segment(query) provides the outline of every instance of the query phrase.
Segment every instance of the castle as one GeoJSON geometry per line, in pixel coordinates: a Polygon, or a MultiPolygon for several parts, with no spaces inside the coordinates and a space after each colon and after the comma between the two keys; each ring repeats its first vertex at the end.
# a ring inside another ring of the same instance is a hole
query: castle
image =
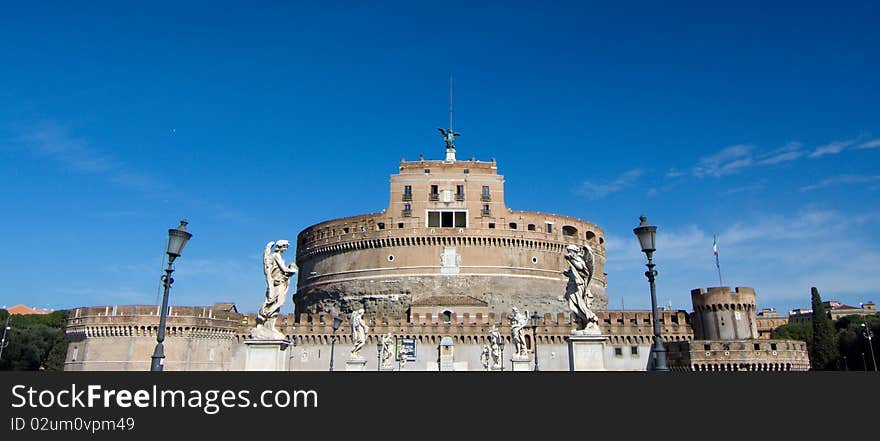
{"type": "MultiPolygon", "coordinates": [[[[395,338],[395,366],[388,370],[487,370],[483,357],[492,327],[501,334],[502,370],[513,370],[510,312],[513,307],[539,313],[524,339],[533,366],[542,370],[570,370],[568,341],[574,325],[563,297],[568,279],[561,271],[568,266],[563,255],[568,245],[591,248],[594,258],[590,291],[595,297],[593,305],[604,340],[601,347],[605,370],[646,370],[650,365],[653,319],[650,311],[607,311],[604,231],[592,222],[560,215],[509,209],[504,202],[504,180],[495,161],[456,160],[454,144],[448,141],[445,160],[399,161],[399,173],[391,176],[389,206],[382,212],[330,220],[308,227],[296,236],[296,262],[300,271],[294,300],[297,313],[280,317],[277,326],[290,342],[280,360],[285,370],[327,370],[335,353],[341,364],[352,344],[347,314],[362,307],[369,330],[362,352],[368,369],[381,370],[381,337],[389,333],[395,338]],[[334,330],[334,316],[343,319],[334,330]]],[[[758,340],[754,289],[721,287],[691,292],[695,312],[660,310],[659,320],[671,367],[676,370],[808,370],[805,344],[794,341],[758,340]]],[[[158,328],[159,306],[103,306],[72,309],[67,328],[70,342],[65,370],[148,370],[158,328]]],[[[168,313],[165,344],[166,370],[245,370],[254,314],[240,314],[234,305],[221,303],[208,307],[170,307],[168,313]]]]}

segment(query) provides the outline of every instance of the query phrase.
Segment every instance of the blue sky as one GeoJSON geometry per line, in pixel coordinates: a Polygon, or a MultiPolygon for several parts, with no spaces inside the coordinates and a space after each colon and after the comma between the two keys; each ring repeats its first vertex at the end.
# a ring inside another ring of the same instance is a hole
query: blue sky
{"type": "Polygon", "coordinates": [[[437,3],[159,3],[7,4],[0,18],[0,168],[3,242],[0,306],[20,303],[51,308],[156,302],[167,230],[186,217],[194,236],[178,263],[171,304],[192,305],[234,300],[241,310],[255,311],[264,293],[259,255],[266,241],[294,237],[302,228],[326,219],[381,210],[387,203],[388,180],[400,158],[441,158],[444,146],[435,129],[447,123],[448,77],[454,74],[459,156],[498,159],[511,208],[568,214],[595,222],[607,231],[610,306],[646,309],[649,300],[642,259],[632,229],[643,212],[658,227],[658,298],[690,310],[689,289],[717,284],[711,237],[718,233],[724,284],[756,287],[761,307],[808,307],[810,286],[845,302],[879,301],[880,115],[878,6],[869,3],[706,5],[702,2],[666,4],[630,2],[619,8],[600,3],[437,3]]]}

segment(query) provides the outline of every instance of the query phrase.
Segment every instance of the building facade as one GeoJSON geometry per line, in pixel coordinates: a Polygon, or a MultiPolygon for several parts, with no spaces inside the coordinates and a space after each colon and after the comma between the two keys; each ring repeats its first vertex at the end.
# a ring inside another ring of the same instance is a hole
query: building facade
{"type": "Polygon", "coordinates": [[[486,303],[490,311],[498,314],[509,311],[512,306],[542,313],[568,312],[562,299],[568,279],[561,272],[567,266],[562,253],[567,245],[590,246],[595,256],[595,270],[590,288],[596,297],[595,309],[606,309],[605,242],[604,231],[593,223],[568,216],[510,209],[505,203],[504,177],[500,175],[495,161],[420,160],[400,161],[397,174],[391,175],[388,207],[381,212],[326,221],[306,228],[297,237],[296,263],[300,269],[295,299],[297,312],[349,312],[357,305],[363,306],[368,313],[405,314],[413,303],[437,294],[474,297],[486,303]]]}

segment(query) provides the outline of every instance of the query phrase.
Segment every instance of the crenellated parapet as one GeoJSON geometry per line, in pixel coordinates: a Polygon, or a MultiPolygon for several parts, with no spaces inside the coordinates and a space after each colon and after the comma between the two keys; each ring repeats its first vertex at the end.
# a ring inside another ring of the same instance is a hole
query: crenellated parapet
{"type": "Polygon", "coordinates": [[[760,340],[748,339],[719,341],[711,340],[696,340],[685,342],[673,342],[667,344],[667,356],[669,365],[673,370],[702,372],[709,371],[807,371],[811,367],[805,342],[792,340],[760,340]]]}
{"type": "Polygon", "coordinates": [[[694,311],[693,326],[695,338],[710,340],[729,340],[751,338],[758,338],[756,315],[757,311],[755,289],[748,287],[737,287],[732,290],[728,287],[710,287],[691,290],[691,294],[694,311]]]}
{"type": "MultiPolygon", "coordinates": [[[[75,341],[87,338],[120,337],[155,337],[158,331],[160,307],[150,305],[123,305],[121,306],[97,306],[76,308],[70,311],[66,328],[68,337],[75,341]]],[[[170,307],[166,323],[166,338],[183,337],[233,339],[241,326],[241,316],[237,312],[215,307],[170,307]]]]}

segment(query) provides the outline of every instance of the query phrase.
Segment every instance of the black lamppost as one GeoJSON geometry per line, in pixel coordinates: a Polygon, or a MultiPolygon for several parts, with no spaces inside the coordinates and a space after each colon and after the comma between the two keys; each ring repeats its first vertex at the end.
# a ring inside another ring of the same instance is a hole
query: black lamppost
{"type": "Polygon", "coordinates": [[[342,319],[338,316],[334,316],[332,326],[333,333],[332,334],[331,349],[331,353],[329,371],[333,372],[334,368],[334,363],[335,345],[337,337],[336,332],[342,323],[342,319]]]}
{"type": "Polygon", "coordinates": [[[377,343],[377,371],[381,371],[382,360],[383,350],[383,344],[381,340],[380,339],[377,343]]]}
{"type": "Polygon", "coordinates": [[[640,216],[640,224],[633,230],[639,241],[642,250],[645,254],[648,260],[647,266],[648,270],[645,274],[649,281],[651,295],[654,339],[652,349],[654,360],[653,370],[658,371],[669,371],[667,364],[665,347],[662,341],[656,300],[655,277],[659,274],[654,269],[655,265],[652,260],[653,258],[653,253],[656,249],[655,240],[657,227],[652,225],[648,224],[646,216],[640,216]]]}
{"type": "Polygon", "coordinates": [[[11,314],[7,315],[6,325],[5,323],[3,331],[2,339],[0,339],[0,359],[2,359],[2,354],[4,347],[8,347],[9,343],[7,340],[7,332],[12,329],[8,325],[11,314]]]}
{"type": "Polygon", "coordinates": [[[867,325],[865,317],[863,315],[863,323],[861,324],[862,330],[863,335],[867,340],[871,355],[873,367],[875,372],[877,372],[877,365],[872,344],[873,332],[870,326],[867,325]]]}
{"type": "Polygon", "coordinates": [[[537,347],[537,335],[536,337],[537,332],[538,322],[541,317],[536,311],[531,316],[533,332],[533,339],[534,361],[534,372],[539,372],[539,367],[537,347]]]}
{"type": "Polygon", "coordinates": [[[504,369],[504,353],[505,341],[504,337],[501,337],[499,343],[498,343],[500,350],[501,356],[500,363],[502,372],[504,369]]]}
{"type": "Polygon", "coordinates": [[[166,253],[168,256],[168,265],[161,279],[164,284],[164,292],[160,315],[160,321],[157,336],[157,344],[152,356],[151,371],[156,372],[163,371],[165,354],[164,353],[164,343],[168,304],[170,288],[174,281],[171,275],[174,272],[173,265],[174,260],[181,255],[182,251],[190,238],[192,234],[186,231],[187,221],[182,219],[179,226],[175,229],[168,229],[169,238],[166,253]]]}

